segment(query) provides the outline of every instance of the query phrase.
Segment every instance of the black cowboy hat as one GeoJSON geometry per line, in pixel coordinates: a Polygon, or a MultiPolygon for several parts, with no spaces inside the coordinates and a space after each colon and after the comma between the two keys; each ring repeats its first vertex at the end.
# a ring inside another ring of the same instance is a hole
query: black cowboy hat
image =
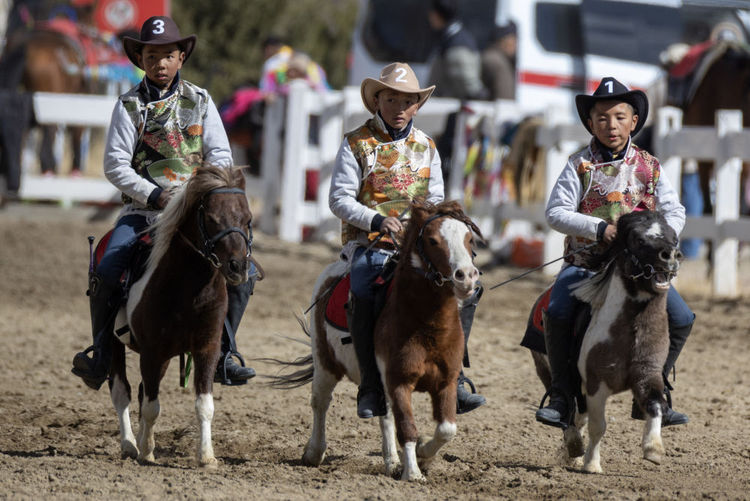
{"type": "Polygon", "coordinates": [[[623,84],[612,77],[606,77],[601,80],[599,85],[592,95],[580,94],[576,96],[575,101],[579,116],[584,126],[590,133],[592,132],[588,124],[592,107],[599,101],[620,101],[625,102],[633,106],[636,115],[638,115],[638,121],[631,135],[634,137],[644,125],[648,115],[649,104],[646,94],[640,90],[630,90],[623,84]]]}
{"type": "Polygon", "coordinates": [[[186,37],[182,37],[176,24],[169,16],[152,16],[143,23],[140,33],[140,39],[136,39],[128,36],[123,37],[123,46],[126,54],[133,64],[142,69],[138,61],[137,55],[140,54],[144,45],[160,45],[177,44],[185,53],[185,61],[188,59],[194,48],[197,38],[194,34],[186,37]]]}

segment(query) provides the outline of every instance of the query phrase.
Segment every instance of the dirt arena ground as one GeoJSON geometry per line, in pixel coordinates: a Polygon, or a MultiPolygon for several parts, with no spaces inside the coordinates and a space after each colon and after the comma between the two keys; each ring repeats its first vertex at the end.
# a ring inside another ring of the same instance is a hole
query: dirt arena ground
{"type": "MultiPolygon", "coordinates": [[[[90,343],[88,305],[86,296],[87,234],[102,235],[113,219],[89,223],[90,209],[61,209],[47,206],[10,204],[0,215],[0,497],[16,499],[73,498],[124,499],[413,499],[750,499],[750,287],[748,259],[743,259],[743,297],[735,300],[712,300],[699,263],[686,263],[678,286],[697,315],[695,327],[678,365],[674,407],[690,415],[690,424],[662,431],[667,454],[661,467],[643,461],[640,450],[641,423],[629,419],[630,397],[624,394],[611,399],[602,454],[603,475],[589,475],[562,464],[558,457],[560,431],[534,422],[533,412],[542,394],[529,354],[519,346],[530,305],[550,279],[538,273],[485,294],[478,311],[471,341],[472,366],[468,371],[489,404],[459,418],[457,438],[443,448],[423,484],[406,484],[385,476],[379,452],[379,429],[376,421],[355,418],[355,386],[347,382],[338,386],[328,420],[328,457],[319,469],[301,466],[300,459],[311,425],[308,387],[287,391],[268,389],[262,376],[276,373],[277,367],[253,361],[260,376],[244,387],[215,387],[214,449],[220,461],[219,469],[206,471],[195,468],[196,426],[192,389],[179,389],[176,360],[162,383],[162,413],[156,431],[158,465],[146,466],[120,458],[117,423],[106,387],[94,393],[69,372],[72,355],[90,343]]],[[[325,245],[287,245],[266,235],[256,234],[256,255],[269,273],[249,304],[237,341],[244,356],[292,359],[305,353],[306,347],[287,338],[304,338],[293,315],[305,309],[316,274],[337,255],[325,245]]],[[[426,397],[415,397],[420,432],[431,435],[433,427],[426,397]]],[[[485,268],[484,283],[492,285],[521,272],[510,267],[485,268]]],[[[132,383],[139,381],[135,355],[127,356],[132,383]]],[[[480,253],[479,265],[489,257],[480,253]]]]}

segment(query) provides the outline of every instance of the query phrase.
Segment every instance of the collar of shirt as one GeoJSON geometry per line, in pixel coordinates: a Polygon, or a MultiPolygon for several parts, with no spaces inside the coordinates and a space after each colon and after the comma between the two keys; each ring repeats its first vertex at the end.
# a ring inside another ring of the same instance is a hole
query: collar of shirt
{"type": "Polygon", "coordinates": [[[391,127],[383,118],[378,110],[378,116],[382,121],[388,133],[394,141],[397,141],[408,137],[412,127],[413,119],[401,130],[397,130],[391,127]]]}
{"type": "Polygon", "coordinates": [[[630,145],[631,139],[632,138],[628,138],[628,141],[625,146],[622,150],[618,152],[614,152],[601,143],[597,138],[594,138],[596,144],[605,162],[611,162],[617,160],[622,160],[630,145]]]}
{"type": "Polygon", "coordinates": [[[149,102],[157,101],[165,99],[173,94],[176,90],[180,80],[180,75],[178,71],[169,88],[170,89],[161,89],[154,84],[147,76],[144,77],[145,87],[147,92],[145,93],[149,102]]]}

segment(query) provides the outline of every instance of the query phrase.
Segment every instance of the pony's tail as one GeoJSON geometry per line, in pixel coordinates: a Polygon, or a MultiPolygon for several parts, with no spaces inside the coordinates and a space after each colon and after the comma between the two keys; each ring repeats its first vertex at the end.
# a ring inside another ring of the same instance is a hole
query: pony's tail
{"type": "MultiPolygon", "coordinates": [[[[267,362],[282,366],[281,372],[286,368],[290,368],[300,367],[300,369],[288,374],[280,374],[266,377],[270,379],[269,386],[279,389],[294,389],[305,385],[309,383],[313,380],[314,370],[312,352],[307,355],[296,359],[292,361],[284,361],[272,358],[262,358],[258,360],[267,362]]],[[[310,329],[303,317],[294,315],[308,338],[310,338],[310,329]]],[[[303,341],[295,340],[301,342],[309,347],[309,343],[303,341]]]]}

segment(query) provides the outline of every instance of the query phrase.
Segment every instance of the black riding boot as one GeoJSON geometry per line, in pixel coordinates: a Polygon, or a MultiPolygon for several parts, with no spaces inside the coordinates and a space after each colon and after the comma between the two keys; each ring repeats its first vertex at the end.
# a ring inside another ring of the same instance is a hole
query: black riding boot
{"type": "MultiPolygon", "coordinates": [[[[670,390],[673,389],[668,380],[669,373],[671,372],[692,328],[692,324],[681,327],[672,327],[670,324],[669,331],[670,343],[668,355],[663,370],[663,375],[665,386],[664,391],[668,406],[666,413],[662,418],[662,427],[685,424],[689,422],[688,416],[672,409],[672,402],[670,390]]],[[[645,420],[645,415],[639,406],[633,401],[631,416],[634,419],[645,420]]]]}
{"type": "Polygon", "coordinates": [[[350,329],[360,371],[360,384],[357,397],[357,415],[361,418],[368,418],[386,415],[386,406],[382,382],[375,358],[374,347],[374,327],[376,319],[375,307],[373,302],[357,299],[352,296],[352,319],[350,329]]]}
{"type": "Polygon", "coordinates": [[[111,362],[114,320],[121,305],[122,295],[122,289],[120,283],[111,283],[104,280],[97,274],[92,274],[89,280],[89,291],[92,328],[93,345],[74,356],[72,372],[77,376],[81,377],[86,385],[95,390],[99,389],[108,376],[111,362]],[[87,353],[92,353],[92,358],[88,357],[87,353]]]}
{"type": "Polygon", "coordinates": [[[228,303],[228,310],[224,325],[222,337],[221,355],[217,365],[214,381],[228,386],[246,384],[247,380],[253,378],[256,374],[252,368],[244,366],[244,358],[236,351],[235,335],[254,288],[255,280],[252,278],[246,282],[237,286],[227,285],[228,303]],[[241,361],[241,366],[234,361],[233,355],[241,361]]]}
{"type": "MultiPolygon", "coordinates": [[[[486,398],[476,393],[476,389],[473,383],[469,378],[465,376],[462,369],[458,377],[457,396],[457,414],[461,414],[469,412],[485,404],[486,398]],[[468,384],[471,391],[466,390],[465,384],[468,384]]],[[[473,296],[464,303],[460,311],[460,319],[465,341],[465,348],[463,362],[463,366],[467,368],[470,367],[468,351],[468,341],[472,326],[477,304],[484,289],[480,286],[476,290],[473,296]]]]}
{"type": "Polygon", "coordinates": [[[552,383],[547,393],[549,397],[549,404],[545,407],[540,407],[536,412],[536,420],[545,424],[562,428],[567,428],[573,407],[572,400],[572,386],[570,380],[570,368],[569,364],[571,340],[571,328],[570,323],[555,319],[544,314],[544,334],[546,349],[551,371],[552,383]]]}

